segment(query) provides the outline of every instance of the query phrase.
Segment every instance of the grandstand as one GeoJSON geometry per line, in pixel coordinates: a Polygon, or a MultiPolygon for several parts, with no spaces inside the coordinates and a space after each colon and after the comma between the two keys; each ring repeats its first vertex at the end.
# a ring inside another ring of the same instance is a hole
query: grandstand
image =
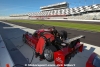
{"type": "Polygon", "coordinates": [[[22,19],[41,19],[39,20],[43,19],[41,20],[50,19],[77,19],[92,20],[96,20],[100,19],[100,4],[96,4],[85,6],[76,7],[72,8],[69,8],[69,3],[65,2],[61,2],[63,3],[59,3],[46,6],[40,7],[40,11],[39,12],[29,13],[28,13],[24,15],[12,15],[9,17],[16,17],[22,19]]]}
{"type": "Polygon", "coordinates": [[[62,9],[69,8],[69,4],[66,2],[61,2],[63,3],[59,3],[51,5],[40,7],[41,12],[42,11],[46,11],[55,10],[62,9]]]}

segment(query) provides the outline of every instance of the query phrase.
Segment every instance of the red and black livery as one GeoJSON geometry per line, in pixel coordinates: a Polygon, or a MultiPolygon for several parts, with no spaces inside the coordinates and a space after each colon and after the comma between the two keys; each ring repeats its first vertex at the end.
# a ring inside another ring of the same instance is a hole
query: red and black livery
{"type": "Polygon", "coordinates": [[[42,29],[37,30],[32,34],[31,34],[27,32],[24,34],[23,35],[23,41],[36,50],[37,49],[37,45],[40,45],[37,43],[41,42],[42,43],[44,39],[45,43],[45,47],[44,45],[42,55],[47,61],[52,62],[50,61],[55,61],[55,63],[56,65],[61,64],[63,65],[58,67],[64,67],[66,57],[67,58],[71,58],[73,54],[75,55],[76,53],[81,52],[82,52],[83,48],[83,44],[80,44],[80,38],[84,38],[86,36],[80,35],[80,36],[69,39],[67,35],[67,32],[63,30],[59,32],[53,27],[54,28],[42,29]],[[48,37],[47,39],[47,36],[44,36],[47,34],[52,34],[52,37],[48,37]],[[49,40],[53,37],[54,39],[51,41],[49,40]],[[42,38],[40,41],[39,39],[42,37],[42,38]]]}

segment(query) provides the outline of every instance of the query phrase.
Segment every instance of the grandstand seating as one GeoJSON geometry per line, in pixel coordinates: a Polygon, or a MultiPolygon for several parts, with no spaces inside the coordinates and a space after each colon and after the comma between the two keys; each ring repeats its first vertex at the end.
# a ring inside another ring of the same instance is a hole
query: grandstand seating
{"type": "Polygon", "coordinates": [[[59,18],[64,19],[62,18],[73,19],[84,19],[89,20],[96,19],[100,19],[100,4],[93,4],[95,5],[83,6],[71,8],[64,8],[60,9],[62,8],[57,9],[53,9],[53,8],[49,10],[37,12],[25,14],[21,14],[17,15],[19,14],[15,15],[11,15],[9,19],[13,18],[14,20],[14,18],[19,19],[33,19],[31,18],[36,19],[44,19],[42,18],[49,19],[54,19],[55,17],[55,19],[59,18]]]}

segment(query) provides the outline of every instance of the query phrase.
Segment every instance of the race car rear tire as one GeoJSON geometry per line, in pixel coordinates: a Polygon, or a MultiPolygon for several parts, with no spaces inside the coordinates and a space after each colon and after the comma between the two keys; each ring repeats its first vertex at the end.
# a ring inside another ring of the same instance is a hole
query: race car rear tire
{"type": "Polygon", "coordinates": [[[54,60],[54,56],[53,53],[58,50],[52,45],[51,46],[47,46],[44,51],[44,57],[48,62],[52,62],[54,60]]]}

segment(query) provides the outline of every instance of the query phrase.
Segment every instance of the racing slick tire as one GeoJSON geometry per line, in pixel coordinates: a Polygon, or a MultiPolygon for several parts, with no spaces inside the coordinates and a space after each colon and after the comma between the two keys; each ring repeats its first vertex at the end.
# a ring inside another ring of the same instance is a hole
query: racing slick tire
{"type": "Polygon", "coordinates": [[[54,60],[54,56],[53,53],[58,50],[52,45],[49,46],[47,46],[44,50],[44,57],[48,62],[52,62],[54,60]]]}
{"type": "Polygon", "coordinates": [[[27,41],[24,34],[23,35],[22,39],[25,44],[27,41]]]}
{"type": "Polygon", "coordinates": [[[67,32],[63,30],[62,29],[59,33],[64,40],[68,39],[67,38],[67,32]]]}

